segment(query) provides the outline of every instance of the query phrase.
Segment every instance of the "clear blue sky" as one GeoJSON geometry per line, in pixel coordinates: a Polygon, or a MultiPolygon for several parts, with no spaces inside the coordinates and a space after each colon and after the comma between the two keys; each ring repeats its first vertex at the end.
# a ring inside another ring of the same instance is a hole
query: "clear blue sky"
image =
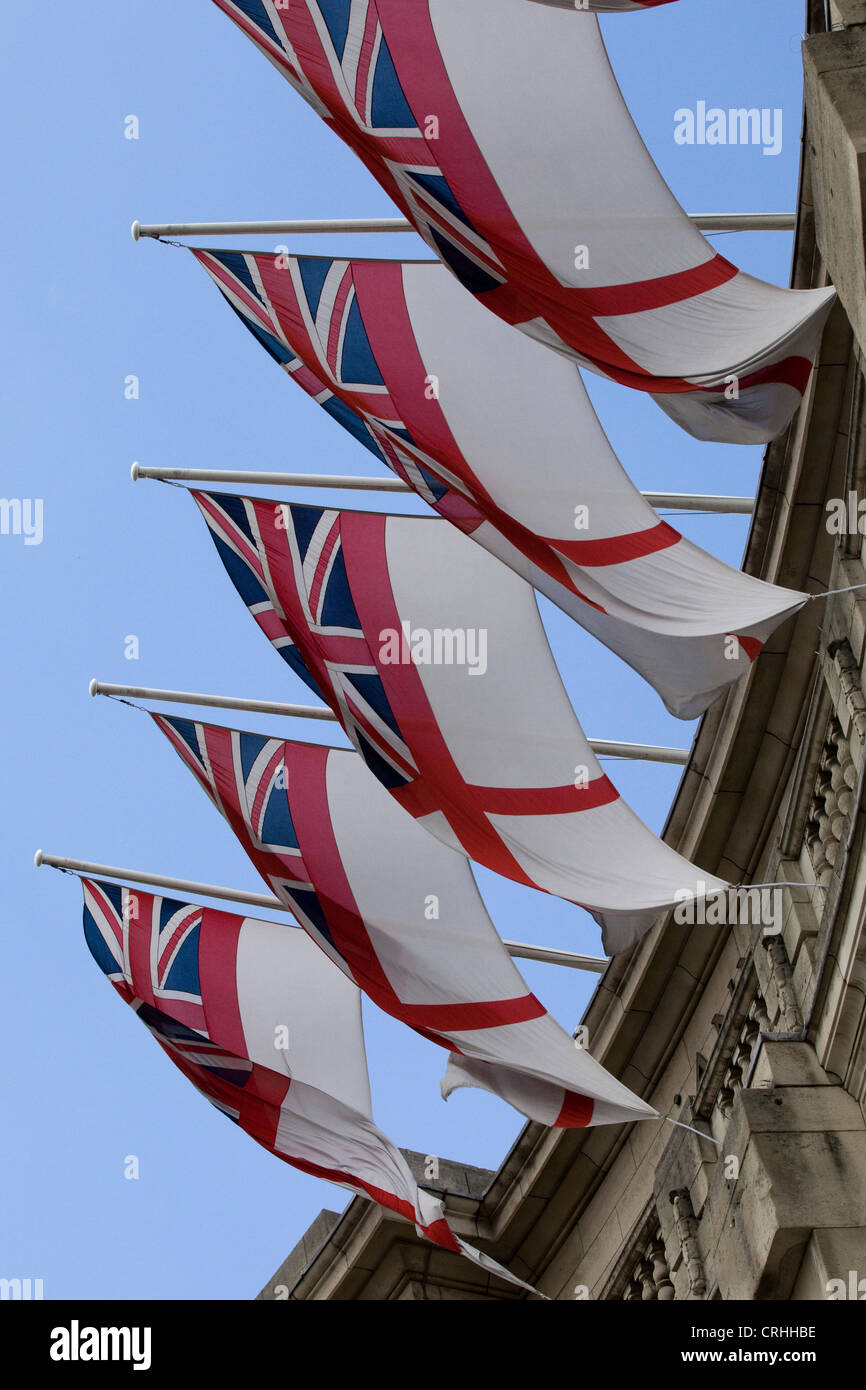
{"type": "MultiPolygon", "coordinates": [[[[209,0],[63,5],[3,6],[0,89],[6,145],[2,495],[44,499],[43,544],[0,535],[4,652],[2,1017],[4,1069],[0,1277],[43,1278],[46,1297],[251,1298],[324,1206],[343,1209],[349,1194],[294,1171],[261,1150],[195,1094],[105,982],[82,942],[80,889],[74,880],[31,865],[34,849],[261,890],[252,865],[177,759],[140,714],[87,694],[89,678],[287,700],[308,698],[234,596],[192,503],[175,489],[129,481],[130,463],[369,473],[371,457],[290,384],[234,319],[188,254],[129,238],[130,221],[393,215],[393,208],[366,171],[209,0]],[[140,400],[124,400],[124,377],[140,376],[140,400]],[[124,117],[140,117],[140,140],[124,139],[124,117]],[[124,1158],[139,1156],[140,1180],[124,1179],[124,1158]],[[124,660],[126,636],[139,637],[140,660],[124,660]]],[[[801,130],[801,0],[683,0],[657,11],[603,21],[613,65],[642,135],[680,202],[690,211],[770,211],[794,209],[801,130]],[[783,108],[785,145],[776,159],[755,148],[688,148],[673,142],[674,111],[705,99],[708,105],[783,108]]],[[[463,1090],[444,1105],[437,1089],[446,1054],[368,1006],[365,1013],[376,1119],[398,1145],[495,1169],[523,1123],[500,1100],[463,1090]]],[[[601,420],[637,485],[660,490],[751,492],[756,484],[761,451],[693,442],[642,395],[587,377],[601,420]]],[[[681,745],[693,736],[628,668],[547,604],[543,607],[552,645],[587,734],[681,745]]],[[[479,871],[479,883],[501,934],[598,954],[599,932],[582,911],[479,871]]],[[[677,782],[677,768],[609,764],[619,789],[654,829],[661,829],[677,782]]],[[[745,270],[787,284],[792,238],[785,234],[720,236],[714,243],[745,270]]],[[[525,962],[526,980],[568,1029],[577,1024],[595,978],[525,962]]],[[[690,518],[681,524],[685,534],[737,565],[747,535],[745,518],[690,518]]],[[[298,241],[297,250],[400,256],[426,254],[415,238],[298,241]]],[[[261,717],[236,722],[285,736],[336,742],[333,730],[261,717]]],[[[422,504],[392,497],[388,510],[422,510],[422,504]]],[[[349,495],[320,494],[329,503],[363,505],[349,495]]]]}

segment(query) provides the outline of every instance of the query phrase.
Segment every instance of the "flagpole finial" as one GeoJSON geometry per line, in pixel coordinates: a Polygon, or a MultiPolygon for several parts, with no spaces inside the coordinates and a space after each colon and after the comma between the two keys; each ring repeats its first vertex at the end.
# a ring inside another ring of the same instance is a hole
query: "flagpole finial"
{"type": "Polygon", "coordinates": [[[140,465],[138,461],[134,461],[131,467],[130,474],[131,480],[134,482],[138,481],[140,476],[140,465]]]}
{"type": "Polygon", "coordinates": [[[136,242],[140,240],[141,225],[139,220],[134,220],[131,226],[131,231],[132,239],[136,242]]]}
{"type": "Polygon", "coordinates": [[[99,692],[99,687],[97,678],[93,678],[89,684],[89,695],[94,698],[99,692]]]}
{"type": "Polygon", "coordinates": [[[39,848],[34,855],[34,866],[38,868],[42,866],[43,860],[43,851],[39,848]]]}

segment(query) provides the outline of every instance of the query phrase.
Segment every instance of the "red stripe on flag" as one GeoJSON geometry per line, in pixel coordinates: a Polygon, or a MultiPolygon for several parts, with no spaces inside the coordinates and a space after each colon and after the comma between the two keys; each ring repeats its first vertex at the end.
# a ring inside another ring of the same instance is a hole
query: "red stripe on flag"
{"type": "Polygon", "coordinates": [[[128,948],[131,982],[135,995],[149,1005],[156,1006],[153,982],[152,951],[155,964],[158,923],[157,904],[160,900],[149,894],[139,894],[139,916],[128,923],[128,948]]]}
{"type": "Polygon", "coordinates": [[[263,327],[270,333],[274,333],[274,325],[258,300],[254,298],[238,279],[226,269],[222,263],[208,252],[189,248],[193,254],[208,271],[220,286],[239,299],[248,313],[263,327]]]}
{"type": "Polygon", "coordinates": [[[92,896],[94,900],[94,906],[98,905],[101,909],[105,921],[115,940],[121,960],[117,968],[119,972],[123,972],[124,945],[123,940],[123,926],[117,915],[115,907],[106,896],[99,882],[83,878],[82,883],[92,896]]]}
{"type": "MultiPolygon", "coordinates": [[[[483,222],[491,247],[509,275],[508,283],[476,297],[511,324],[527,323],[542,316],[562,341],[596,363],[605,374],[644,390],[698,390],[679,377],[663,385],[631,357],[596,323],[596,315],[630,313],[678,302],[724,283],[738,270],[707,247],[707,260],[683,272],[628,284],[585,289],[561,284],[540,258],[514,216],[481,151],[451,85],[427,4],[417,5],[409,18],[404,0],[377,0],[380,20],[398,74],[416,119],[433,110],[449,136],[447,149],[437,151],[440,168],[458,202],[471,222],[475,208],[483,208],[483,222]]],[[[378,165],[368,165],[394,198],[395,180],[381,160],[394,157],[386,138],[353,137],[380,161],[378,165]]],[[[333,119],[344,139],[352,139],[338,113],[333,119]]],[[[396,200],[412,216],[401,193],[396,200]]]]}
{"type": "MultiPolygon", "coordinates": [[[[610,804],[619,799],[619,793],[605,775],[579,785],[533,788],[483,787],[472,784],[464,784],[467,795],[475,798],[485,814],[513,816],[572,814],[610,804]]],[[[437,785],[426,781],[414,781],[402,787],[392,789],[392,794],[402,807],[417,820],[441,809],[442,796],[437,785]]]]}
{"type": "Polygon", "coordinates": [[[756,638],[747,635],[737,634],[733,634],[751,662],[755,660],[762,650],[764,643],[756,638]]]}
{"type": "MultiPolygon", "coordinates": [[[[436,39],[428,5],[417,4],[408,18],[406,0],[377,0],[378,18],[417,125],[433,110],[449,134],[447,152],[439,154],[443,174],[470,220],[479,208],[478,219],[510,282],[476,297],[510,324],[525,324],[542,317],[563,343],[613,381],[657,394],[675,394],[718,389],[680,377],[656,377],[632,358],[603,330],[595,315],[631,313],[683,302],[727,282],[738,271],[708,248],[706,261],[673,275],[587,290],[561,284],[541,260],[513,215],[476,142],[453,90],[436,39]]],[[[436,170],[433,152],[425,141],[358,129],[357,116],[346,109],[346,93],[338,84],[308,8],[299,5],[280,15],[280,23],[296,51],[302,55],[304,77],[327,109],[326,123],[345,141],[408,217],[417,218],[386,162],[436,170]]],[[[292,65],[264,33],[221,0],[215,0],[245,32],[269,52],[295,83],[304,89],[292,65]]],[[[779,372],[775,363],[765,369],[767,383],[786,380],[788,359],[779,372]]],[[[800,380],[806,381],[812,366],[801,358],[800,380]]],[[[642,8],[654,7],[666,0],[638,0],[642,8]]]]}
{"type": "Polygon", "coordinates": [[[475,260],[495,278],[502,282],[504,273],[501,263],[477,245],[477,241],[472,239],[453,222],[446,219],[432,197],[419,187],[413,187],[412,194],[431,224],[452,241],[471,258],[475,260]]]}
{"type": "MultiPolygon", "coordinates": [[[[442,810],[467,854],[504,875],[528,886],[535,886],[486,819],[452,757],[429,702],[418,670],[412,663],[382,665],[372,653],[389,703],[401,730],[411,730],[410,751],[419,769],[412,785],[423,802],[442,810]]],[[[401,618],[391,589],[385,542],[386,516],[366,513],[343,513],[342,524],[343,550],[350,589],[364,632],[401,631],[401,618]]]]}
{"type": "MultiPolygon", "coordinates": [[[[328,933],[349,974],[377,1005],[435,1043],[460,1053],[445,1034],[501,1027],[545,1016],[546,1010],[532,993],[503,1000],[462,1001],[429,1005],[405,1004],[398,998],[381,965],[352,892],[333,829],[327,791],[327,758],[346,755],[319,745],[282,744],[282,758],[293,795],[286,794],[303,861],[252,847],[239,804],[230,730],[217,726],[203,725],[204,738],[216,784],[214,792],[233,831],[264,880],[290,906],[290,891],[280,891],[275,880],[296,876],[300,867],[316,893],[326,918],[328,933]]],[[[205,909],[199,959],[207,1032],[220,1046],[240,1056],[247,1056],[237,996],[237,946],[243,919],[214,909],[205,909]]],[[[227,1104],[239,1105],[226,1094],[227,1104]]]]}
{"type": "Polygon", "coordinates": [[[247,1057],[247,1047],[242,1024],[237,991],[237,951],[244,918],[216,909],[208,908],[205,913],[200,935],[199,954],[200,990],[203,1004],[208,1035],[223,1048],[241,1057],[247,1057]]]}
{"type": "MultiPolygon", "coordinates": [[[[268,55],[273,57],[295,81],[299,81],[299,75],[280,47],[274,43],[270,36],[244,14],[237,4],[229,3],[229,0],[213,0],[220,10],[228,17],[256,44],[265,48],[268,55]]],[[[661,0],[641,0],[641,3],[661,3],[661,0]]],[[[281,28],[283,22],[277,20],[281,28]]]]}
{"type": "MultiPolygon", "coordinates": [[[[560,544],[537,536],[501,509],[473,472],[450,429],[440,402],[427,393],[428,369],[421,356],[408,313],[403,286],[402,269],[399,263],[357,262],[354,269],[356,291],[364,324],[382,376],[388,383],[397,417],[411,422],[412,433],[418,447],[445,466],[468,487],[476,506],[510,543],[536,565],[594,609],[603,613],[604,609],[581,591],[552,547],[560,544]]],[[[432,505],[450,521],[455,493],[451,492],[432,505]]],[[[365,404],[359,396],[346,395],[347,402],[356,410],[365,410],[365,404]]],[[[410,454],[416,452],[401,442],[410,454]]]]}
{"type": "MultiPolygon", "coordinates": [[[[333,394],[331,386],[320,378],[316,373],[304,365],[288,373],[307,393],[315,398],[324,391],[333,394]]],[[[291,350],[296,351],[293,344],[291,350]]]]}
{"type": "Polygon", "coordinates": [[[347,268],[338,288],[335,298],[328,327],[328,334],[327,341],[322,345],[325,349],[327,362],[335,378],[343,375],[339,369],[338,356],[340,337],[344,319],[346,302],[352,290],[351,270],[347,268]]]}
{"type": "Polygon", "coordinates": [[[165,985],[165,979],[171,965],[173,953],[182,938],[197,918],[202,916],[203,909],[196,907],[191,907],[187,912],[173,931],[170,940],[160,948],[157,969],[157,982],[162,989],[165,985]]]}
{"type": "Polygon", "coordinates": [[[212,497],[206,493],[193,491],[192,495],[213,532],[226,545],[228,537],[241,553],[242,557],[253,569],[262,586],[267,590],[264,570],[256,548],[237,524],[219,505],[219,493],[212,497]]]}
{"type": "MultiPolygon", "coordinates": [[[[364,633],[349,636],[311,630],[301,598],[302,591],[306,597],[303,578],[298,573],[293,559],[288,531],[268,524],[267,503],[254,501],[261,539],[265,547],[268,567],[286,619],[280,624],[283,634],[291,637],[324,698],[345,727],[345,710],[334,690],[341,683],[332,668],[345,667],[375,672],[375,661],[364,633]]],[[[388,755],[406,775],[414,775],[416,770],[372,724],[368,716],[347,693],[345,697],[353,718],[361,729],[381,751],[384,743],[388,755]]],[[[343,513],[333,529],[334,538],[340,536],[343,513]]]]}
{"type": "Polygon", "coordinates": [[[319,612],[320,598],[323,584],[333,552],[339,541],[339,519],[335,517],[331,528],[323,543],[308,590],[308,599],[310,611],[315,621],[320,622],[322,617],[319,612]]]}
{"type": "Polygon", "coordinates": [[[285,746],[285,758],[291,790],[290,811],[309,879],[322,903],[331,937],[356,981],[386,1011],[402,1018],[402,1006],[383,970],[368,935],[343,865],[333,828],[327,794],[327,760],[332,750],[324,746],[292,744],[285,746]]]}
{"type": "Polygon", "coordinates": [[[566,1090],[564,1100],[558,1116],[552,1123],[552,1127],[571,1128],[582,1128],[590,1124],[594,1108],[594,1102],[592,1098],[570,1090],[566,1090]]]}
{"type": "Polygon", "coordinates": [[[249,813],[254,835],[260,841],[263,837],[261,831],[262,808],[271,789],[270,784],[274,775],[282,764],[282,749],[280,745],[271,756],[261,778],[249,813]]]}
{"type": "MultiPolygon", "coordinates": [[[[804,392],[812,371],[812,364],[809,359],[797,356],[791,356],[738,379],[740,392],[750,387],[763,384],[784,384],[789,385],[801,394],[804,392]]],[[[726,389],[724,383],[712,389],[721,392],[726,389]]]]}
{"type": "MultiPolygon", "coordinates": [[[[568,295],[581,295],[581,311],[601,318],[651,311],[684,301],[717,288],[734,278],[739,272],[737,267],[717,254],[698,265],[679,272],[646,280],[593,288],[577,291],[569,288],[568,295]]],[[[551,317],[544,315],[552,323],[551,317]]]]}
{"type": "Polygon", "coordinates": [[[286,637],[286,628],[283,620],[272,606],[267,609],[261,610],[253,615],[260,629],[269,641],[273,642],[286,637]]]}
{"type": "Polygon", "coordinates": [[[483,806],[486,813],[510,816],[572,814],[610,804],[620,798],[618,792],[606,776],[602,775],[579,785],[570,784],[558,787],[480,787],[472,784],[470,790],[483,806]]]}
{"type": "MultiPolygon", "coordinates": [[[[274,1148],[276,1155],[299,1170],[337,1184],[361,1192],[379,1205],[403,1217],[413,1225],[417,1224],[415,1209],[408,1201],[343,1170],[331,1169],[285,1154],[274,1148]]],[[[427,1226],[419,1227],[428,1238],[436,1244],[454,1252],[460,1254],[460,1247],[445,1219],[441,1218],[427,1226]]]]}
{"type": "Polygon", "coordinates": [[[471,1031],[505,1026],[532,1020],[545,1016],[546,1010],[534,995],[529,994],[512,999],[435,1005],[401,1005],[402,1020],[413,1026],[442,1033],[471,1031]]]}
{"type": "Polygon", "coordinates": [[[370,71],[378,28],[378,17],[375,2],[369,5],[365,20],[365,28],[360,48],[356,73],[354,98],[356,107],[365,125],[368,123],[367,102],[367,94],[370,71]]]}
{"type": "Polygon", "coordinates": [[[659,521],[656,525],[639,531],[595,540],[566,540],[558,538],[551,542],[559,552],[577,564],[586,567],[601,567],[623,563],[668,549],[679,543],[682,538],[678,532],[664,521],[659,521]]]}

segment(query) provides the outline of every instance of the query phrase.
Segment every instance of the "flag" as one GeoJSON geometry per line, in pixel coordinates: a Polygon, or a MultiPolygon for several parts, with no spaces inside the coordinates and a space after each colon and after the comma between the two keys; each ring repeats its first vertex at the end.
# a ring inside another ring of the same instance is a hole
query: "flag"
{"type": "MultiPolygon", "coordinates": [[[[769,441],[781,433],[801,401],[835,291],[782,289],[748,276],[715,252],[673,198],[639,137],[611,70],[595,16],[519,0],[335,0],[300,0],[281,10],[254,0],[215,0],[356,153],[463,286],[500,317],[569,359],[622,384],[650,393],[677,424],[700,439],[749,444],[769,441]]],[[[744,110],[731,112],[745,139],[762,134],[762,115],[744,110]]]]}
{"type": "Polygon", "coordinates": [[[564,691],[530,586],[452,527],[437,519],[353,512],[199,492],[194,495],[231,579],[259,626],[290,666],[329,704],[367,765],[400,805],[435,835],[499,874],[582,905],[602,923],[606,950],[616,953],[634,942],[672,903],[724,887],[661,842],[626,805],[600,768],[564,691]]]}
{"type": "Polygon", "coordinates": [[[482,1085],[542,1124],[567,1128],[648,1118],[656,1113],[607,1073],[587,1051],[579,1049],[526,986],[489,918],[465,857],[441,845],[405,815],[352,751],[292,742],[157,714],[153,718],[237,836],[261,876],[333,963],[380,1007],[428,1039],[473,1063],[475,1080],[448,1075],[445,1094],[456,1084],[482,1085]]]}
{"type": "Polygon", "coordinates": [[[805,602],[806,596],[745,575],[694,545],[655,513],[628,477],[610,447],[574,365],[515,332],[466,296],[444,267],[432,262],[350,261],[331,258],[197,250],[193,252],[244,324],[293,380],[438,512],[506,563],[625,660],[657,690],[671,714],[693,719],[749,667],[773,629],[805,602]]]}
{"type": "Polygon", "coordinates": [[[441,1200],[419,1188],[401,1152],[373,1122],[358,989],[328,963],[302,931],[166,898],[121,885],[83,879],[85,941],[99,967],[178,1069],[210,1102],[264,1148],[296,1168],[367,1197],[414,1224],[419,1234],[524,1288],[531,1289],[486,1255],[467,1245],[450,1229],[441,1200]]]}

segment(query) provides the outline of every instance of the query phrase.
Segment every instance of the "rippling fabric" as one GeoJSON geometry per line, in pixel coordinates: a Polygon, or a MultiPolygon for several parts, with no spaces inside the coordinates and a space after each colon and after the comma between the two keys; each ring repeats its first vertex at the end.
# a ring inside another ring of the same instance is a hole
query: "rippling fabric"
{"type": "Polygon", "coordinates": [[[758,281],[718,255],[676,202],[640,139],[611,71],[595,15],[519,0],[299,0],[280,11],[257,0],[215,0],[362,160],[460,282],[494,313],[551,348],[621,384],[650,393],[671,418],[697,438],[742,443],[767,442],[783,431],[803,397],[834,291],[792,291],[758,281]]]}
{"type": "Polygon", "coordinates": [[[632,943],[673,903],[724,887],[659,840],[623,801],[593,754],[562,685],[530,586],[442,520],[335,510],[197,492],[196,499],[235,588],[280,656],[329,704],[370,769],[405,810],[436,837],[504,876],[585,906],[602,924],[605,949],[616,953],[632,943]]]}
{"type": "Polygon", "coordinates": [[[521,575],[642,674],[676,717],[694,718],[746,671],[775,627],[804,603],[807,596],[743,574],[693,544],[654,512],[624,471],[599,424],[575,366],[511,330],[469,298],[441,265],[197,250],[194,254],[243,323],[297,385],[442,515],[521,575]]]}

